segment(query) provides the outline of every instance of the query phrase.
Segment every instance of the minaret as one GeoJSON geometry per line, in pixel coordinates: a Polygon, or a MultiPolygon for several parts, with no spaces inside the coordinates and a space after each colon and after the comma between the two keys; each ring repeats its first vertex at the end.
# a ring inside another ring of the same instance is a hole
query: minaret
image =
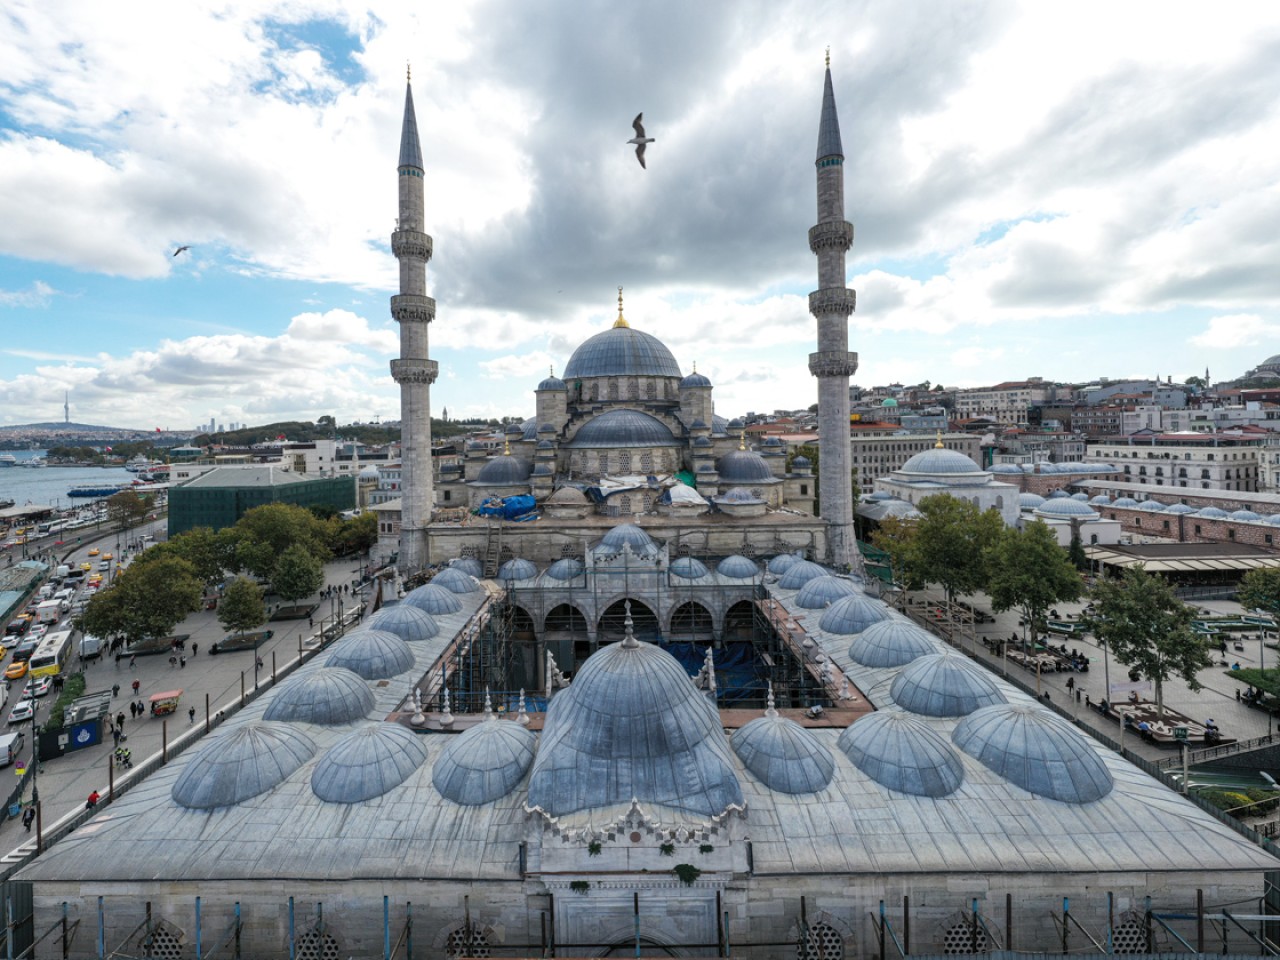
{"type": "Polygon", "coordinates": [[[429,563],[426,528],[430,520],[433,501],[433,481],[431,459],[430,386],[437,378],[438,364],[428,358],[428,325],[435,317],[435,301],[426,295],[426,265],[432,254],[432,238],[424,232],[424,171],[411,88],[408,75],[398,168],[399,218],[391,239],[393,252],[400,264],[400,294],[391,298],[391,315],[400,325],[400,357],[391,361],[391,375],[401,388],[402,504],[398,567],[402,573],[414,574],[429,563]]]}
{"type": "Polygon", "coordinates": [[[817,323],[817,351],[809,355],[809,370],[818,380],[820,462],[819,467],[819,513],[828,523],[829,561],[838,566],[848,566],[855,574],[864,572],[854,533],[851,465],[849,379],[857,368],[857,354],[848,350],[848,320],[855,307],[855,292],[846,287],[845,256],[853,241],[853,225],[844,219],[843,155],[829,63],[828,50],[816,160],[818,223],[809,230],[809,246],[818,259],[818,289],[809,295],[809,308],[817,323]]]}

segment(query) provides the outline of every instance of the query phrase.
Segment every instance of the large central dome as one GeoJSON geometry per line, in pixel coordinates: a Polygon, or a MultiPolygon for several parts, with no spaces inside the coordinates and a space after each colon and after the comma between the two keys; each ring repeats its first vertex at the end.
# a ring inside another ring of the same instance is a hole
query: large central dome
{"type": "Polygon", "coordinates": [[[590,337],[574,351],[563,373],[563,380],[611,376],[651,376],[681,378],[681,372],[672,354],[664,344],[653,336],[626,326],[616,326],[590,337]]]}

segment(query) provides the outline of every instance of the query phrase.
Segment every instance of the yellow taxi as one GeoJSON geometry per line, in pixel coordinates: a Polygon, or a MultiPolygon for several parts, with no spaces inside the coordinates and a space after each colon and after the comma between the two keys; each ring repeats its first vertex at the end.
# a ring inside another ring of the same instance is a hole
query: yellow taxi
{"type": "Polygon", "coordinates": [[[93,570],[93,563],[85,561],[87,562],[83,562],[79,565],[80,569],[87,572],[93,570]]]}
{"type": "Polygon", "coordinates": [[[92,557],[95,556],[99,556],[100,550],[95,547],[88,550],[87,555],[92,557]]]}
{"type": "Polygon", "coordinates": [[[101,555],[101,559],[105,561],[109,561],[113,560],[113,553],[107,552],[101,555]]]}
{"type": "Polygon", "coordinates": [[[22,679],[27,674],[29,665],[26,660],[22,660],[11,663],[4,671],[3,677],[10,680],[22,679]]]}

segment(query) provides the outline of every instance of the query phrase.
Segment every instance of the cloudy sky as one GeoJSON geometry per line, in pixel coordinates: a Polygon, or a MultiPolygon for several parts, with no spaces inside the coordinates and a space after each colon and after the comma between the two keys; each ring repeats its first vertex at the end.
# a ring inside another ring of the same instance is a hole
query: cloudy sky
{"type": "Polygon", "coordinates": [[[817,396],[805,364],[815,337],[805,298],[817,281],[805,234],[815,220],[814,159],[825,47],[829,45],[846,157],[846,215],[857,231],[847,270],[859,302],[850,333],[864,387],[893,381],[977,385],[1031,376],[1070,381],[1105,376],[1234,376],[1280,349],[1280,5],[1272,3],[798,2],[763,0],[396,3],[344,0],[186,0],[108,4],[58,0],[7,0],[0,12],[0,424],[60,418],[68,390],[73,421],[181,430],[203,422],[398,418],[398,392],[387,372],[399,340],[386,303],[398,280],[388,241],[396,213],[396,168],[406,63],[410,63],[426,166],[426,219],[436,247],[427,282],[439,305],[430,350],[442,369],[431,402],[452,416],[532,414],[534,384],[616,316],[616,287],[625,286],[627,318],[714,381],[719,414],[809,405],[817,396]],[[642,171],[625,142],[641,109],[654,142],[642,171]]]}

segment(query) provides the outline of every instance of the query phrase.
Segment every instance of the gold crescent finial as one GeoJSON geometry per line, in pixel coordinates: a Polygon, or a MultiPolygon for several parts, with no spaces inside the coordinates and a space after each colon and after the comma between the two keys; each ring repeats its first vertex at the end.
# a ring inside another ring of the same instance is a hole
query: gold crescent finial
{"type": "Polygon", "coordinates": [[[942,432],[938,428],[936,436],[935,449],[943,449],[944,445],[942,439],[942,432]]]}
{"type": "Polygon", "coordinates": [[[747,449],[745,443],[745,428],[740,434],[740,444],[739,449],[744,451],[747,449]]]}
{"type": "Polygon", "coordinates": [[[827,69],[830,67],[830,47],[827,45],[825,59],[827,69]]]}
{"type": "Polygon", "coordinates": [[[625,319],[623,313],[623,286],[618,286],[618,316],[614,324],[614,328],[628,328],[629,324],[625,319]]]}
{"type": "Polygon", "coordinates": [[[504,456],[510,456],[511,454],[510,445],[509,440],[504,440],[504,456]]]}
{"type": "Polygon", "coordinates": [[[554,377],[554,368],[553,364],[549,366],[549,375],[553,377],[554,377]]]}

